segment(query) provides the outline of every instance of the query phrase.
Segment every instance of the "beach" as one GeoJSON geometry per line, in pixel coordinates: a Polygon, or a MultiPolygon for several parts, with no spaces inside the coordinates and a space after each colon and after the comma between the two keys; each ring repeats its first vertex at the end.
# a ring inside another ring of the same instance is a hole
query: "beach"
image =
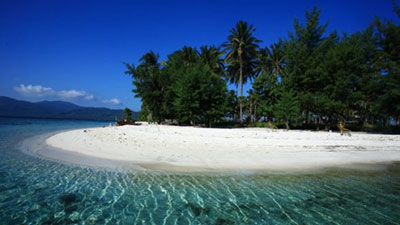
{"type": "Polygon", "coordinates": [[[37,151],[40,156],[68,162],[98,166],[105,166],[104,161],[111,162],[106,165],[110,167],[126,167],[165,170],[192,171],[233,171],[260,170],[277,171],[306,170],[319,168],[340,167],[351,168],[355,167],[366,168],[373,164],[400,161],[400,135],[367,134],[354,132],[349,136],[335,132],[315,131],[280,130],[261,128],[236,128],[230,129],[187,127],[143,124],[139,126],[130,125],[118,127],[108,127],[72,130],[58,133],[46,139],[46,144],[51,147],[44,151],[37,151]]]}
{"type": "MultiPolygon", "coordinates": [[[[165,163],[156,168],[143,165],[132,168],[133,162],[100,158],[54,147],[48,146],[46,139],[53,137],[60,137],[67,133],[76,131],[78,136],[84,138],[85,130],[93,133],[106,131],[118,137],[116,130],[132,130],[131,135],[137,134],[140,129],[159,130],[155,127],[142,126],[106,127],[109,123],[93,121],[33,119],[29,118],[0,118],[0,191],[1,219],[4,224],[56,224],[77,223],[100,224],[112,223],[139,224],[143,221],[154,221],[154,224],[186,224],[192,222],[199,224],[232,224],[288,224],[289,218],[297,223],[344,224],[397,224],[400,213],[398,188],[400,184],[400,163],[383,164],[381,169],[375,170],[341,169],[334,168],[326,170],[312,169],[305,172],[254,172],[247,170],[236,172],[186,172],[187,168],[176,166],[181,171],[165,171],[165,163]]],[[[275,135],[283,138],[284,132],[296,134],[298,131],[272,131],[265,129],[215,129],[159,126],[161,132],[176,137],[172,130],[180,130],[182,136],[212,132],[207,140],[218,139],[217,135],[223,136],[243,133],[247,139],[256,132],[259,138],[275,135]]],[[[306,133],[329,133],[302,131],[306,133]]],[[[342,137],[337,133],[331,133],[338,137],[342,137]]],[[[352,137],[359,135],[353,132],[352,137]]],[[[214,160],[208,152],[210,160],[214,160]]]]}

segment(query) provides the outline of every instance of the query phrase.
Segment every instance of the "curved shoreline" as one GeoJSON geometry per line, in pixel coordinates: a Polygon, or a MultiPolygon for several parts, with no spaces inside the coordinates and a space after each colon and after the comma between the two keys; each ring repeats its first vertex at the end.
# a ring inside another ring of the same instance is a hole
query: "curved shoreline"
{"type": "Polygon", "coordinates": [[[337,167],[342,168],[375,169],[374,164],[400,161],[400,135],[382,135],[359,133],[353,133],[352,137],[342,136],[337,133],[302,131],[294,131],[272,130],[257,128],[220,129],[150,125],[130,126],[81,129],[62,132],[46,137],[42,147],[32,153],[41,157],[75,164],[101,167],[152,170],[161,170],[186,172],[241,171],[268,171],[272,172],[309,171],[337,167]]]}

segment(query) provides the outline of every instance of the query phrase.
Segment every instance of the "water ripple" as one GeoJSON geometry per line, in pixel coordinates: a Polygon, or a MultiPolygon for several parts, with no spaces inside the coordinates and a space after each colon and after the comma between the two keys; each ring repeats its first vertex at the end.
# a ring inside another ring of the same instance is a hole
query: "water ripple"
{"type": "Polygon", "coordinates": [[[332,170],[322,174],[280,175],[237,174],[233,175],[178,174],[140,171],[120,171],[68,165],[31,157],[21,153],[15,147],[18,141],[35,134],[88,125],[82,121],[64,125],[55,120],[37,125],[37,122],[16,122],[17,126],[12,125],[12,122],[0,127],[0,215],[0,224],[67,224],[71,223],[88,224],[304,224],[398,224],[400,217],[400,167],[397,163],[385,171],[372,172],[332,170]]]}

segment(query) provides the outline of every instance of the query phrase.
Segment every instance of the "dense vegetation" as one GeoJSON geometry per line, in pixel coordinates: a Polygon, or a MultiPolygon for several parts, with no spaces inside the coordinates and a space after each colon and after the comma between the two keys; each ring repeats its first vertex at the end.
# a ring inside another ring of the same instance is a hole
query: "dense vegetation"
{"type": "MultiPolygon", "coordinates": [[[[126,73],[132,76],[135,96],[141,98],[142,106],[139,118],[160,123],[166,120],[176,120],[181,124],[203,125],[211,126],[228,121],[243,124],[256,124],[260,122],[267,122],[278,125],[317,128],[323,125],[327,130],[335,127],[340,121],[366,128],[374,126],[386,126],[392,123],[399,124],[400,116],[400,25],[392,21],[383,21],[377,18],[364,30],[351,34],[340,35],[336,32],[327,33],[327,24],[320,23],[320,10],[315,8],[305,13],[306,21],[303,25],[295,18],[293,32],[289,33],[288,38],[279,40],[269,46],[261,47],[261,41],[254,36],[255,28],[241,20],[231,30],[226,41],[220,47],[212,46],[201,46],[199,50],[187,46],[169,55],[166,61],[159,61],[159,55],[151,51],[143,56],[137,66],[128,64],[126,73]],[[252,87],[247,96],[243,96],[243,84],[252,80],[252,87]],[[227,83],[236,85],[236,92],[227,90],[227,83]]],[[[395,5],[395,11],[400,17],[399,8],[395,5]]]]}

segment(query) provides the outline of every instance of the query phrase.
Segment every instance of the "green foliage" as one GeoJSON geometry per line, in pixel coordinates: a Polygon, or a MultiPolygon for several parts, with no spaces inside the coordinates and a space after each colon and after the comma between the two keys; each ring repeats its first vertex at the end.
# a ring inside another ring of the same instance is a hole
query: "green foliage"
{"type": "Polygon", "coordinates": [[[247,80],[251,78],[255,75],[256,61],[256,57],[258,54],[258,45],[261,41],[257,39],[253,36],[255,29],[252,25],[248,25],[247,22],[239,21],[234,28],[231,29],[228,40],[222,44],[227,54],[224,60],[229,63],[227,76],[229,81],[236,84],[236,86],[240,86],[240,113],[239,117],[241,124],[243,117],[242,113],[243,107],[243,84],[247,82],[247,80]]]}
{"type": "Polygon", "coordinates": [[[281,93],[281,96],[279,100],[274,107],[274,113],[275,117],[278,121],[282,121],[286,124],[286,129],[290,129],[289,124],[291,122],[297,122],[300,116],[299,100],[298,99],[292,91],[285,91],[281,93]]]}
{"type": "Polygon", "coordinates": [[[223,52],[219,50],[221,49],[214,47],[216,46],[210,46],[210,47],[205,45],[200,47],[200,52],[199,56],[203,63],[208,66],[210,70],[214,72],[214,74],[219,75],[217,76],[223,77],[225,73],[225,67],[223,59],[222,60],[223,52]]]}
{"type": "Polygon", "coordinates": [[[322,91],[323,99],[319,103],[321,106],[318,113],[322,116],[338,121],[343,119],[352,111],[357,111],[361,119],[365,119],[367,115],[371,113],[371,107],[376,100],[376,96],[378,85],[376,77],[377,72],[374,67],[368,66],[375,60],[376,50],[376,46],[369,29],[364,32],[360,32],[344,38],[341,42],[330,48],[326,55],[326,58],[323,64],[323,72],[322,77],[324,82],[322,91]]]}
{"type": "Polygon", "coordinates": [[[285,48],[287,56],[285,72],[287,76],[283,77],[283,82],[287,90],[292,90],[296,92],[299,97],[299,103],[302,111],[308,111],[312,112],[316,109],[320,108],[321,98],[326,99],[325,92],[321,90],[329,79],[329,77],[322,76],[324,72],[323,62],[325,61],[326,55],[329,50],[337,41],[336,33],[335,32],[326,37],[325,32],[327,25],[320,25],[319,19],[320,11],[316,7],[310,12],[306,11],[306,20],[305,25],[299,24],[297,18],[294,23],[295,34],[290,34],[290,40],[286,43],[285,48]],[[318,97],[311,97],[316,95],[318,97]]]}
{"type": "Polygon", "coordinates": [[[143,107],[143,103],[140,112],[139,110],[138,120],[141,121],[147,121],[151,122],[149,120],[149,112],[146,107],[143,107]]]}
{"type": "Polygon", "coordinates": [[[144,55],[140,60],[140,64],[136,67],[133,65],[125,64],[127,68],[126,74],[131,75],[133,79],[133,84],[135,88],[131,91],[135,93],[135,97],[139,97],[142,99],[142,103],[147,107],[150,112],[150,120],[161,121],[162,117],[161,104],[159,103],[163,102],[163,90],[166,85],[161,78],[162,73],[160,68],[161,66],[159,62],[159,55],[151,51],[144,55]]]}
{"type": "Polygon", "coordinates": [[[233,90],[232,90],[227,93],[227,94],[224,105],[226,106],[225,116],[229,118],[233,118],[234,119],[238,112],[239,102],[238,103],[238,98],[233,90]]]}
{"type": "Polygon", "coordinates": [[[268,124],[265,122],[254,122],[256,123],[252,123],[251,122],[250,127],[257,127],[262,128],[267,127],[268,124]]]}
{"type": "Polygon", "coordinates": [[[133,119],[132,116],[132,112],[129,108],[125,108],[123,112],[123,119],[127,120],[131,120],[133,119]]]}
{"type": "Polygon", "coordinates": [[[380,51],[378,56],[379,62],[378,66],[381,71],[386,75],[382,77],[382,87],[385,91],[380,95],[379,99],[379,104],[378,109],[384,114],[393,117],[398,123],[400,119],[400,25],[394,23],[390,21],[383,23],[379,20],[376,20],[376,25],[378,33],[377,34],[377,39],[380,51]]]}
{"type": "MultiPolygon", "coordinates": [[[[379,127],[387,127],[394,122],[400,124],[400,27],[397,22],[376,20],[364,30],[348,35],[339,36],[337,32],[327,33],[327,25],[320,22],[320,10],[316,7],[305,13],[305,21],[302,25],[298,19],[294,19],[294,30],[287,39],[280,39],[275,43],[262,48],[258,46],[261,41],[254,37],[255,28],[244,21],[239,21],[231,30],[226,41],[220,46],[201,46],[199,51],[187,45],[169,55],[167,60],[160,63],[158,54],[151,51],[142,57],[137,67],[127,64],[127,74],[132,75],[135,96],[142,99],[141,119],[160,122],[166,119],[178,119],[181,124],[235,125],[236,119],[246,118],[248,123],[259,127],[268,123],[255,123],[255,121],[267,121],[272,126],[276,124],[301,128],[318,127],[325,124],[325,129],[335,128],[339,121],[346,121],[348,125],[359,129],[369,129],[368,126],[379,127]],[[243,96],[243,84],[253,79],[252,89],[248,91],[248,96],[243,96]],[[236,85],[236,91],[226,91],[226,83],[223,78],[229,83],[236,85]]],[[[399,6],[393,2],[395,12],[399,13],[399,6]]]]}
{"type": "Polygon", "coordinates": [[[176,84],[175,89],[176,98],[174,104],[180,122],[186,124],[206,124],[210,126],[222,118],[225,113],[226,85],[224,81],[213,73],[209,67],[201,61],[199,61],[186,69],[182,77],[179,78],[176,84]]]}
{"type": "Polygon", "coordinates": [[[273,71],[262,71],[260,75],[255,79],[252,85],[254,92],[254,96],[257,107],[256,108],[257,114],[264,117],[269,118],[267,119],[272,121],[274,112],[273,106],[277,103],[279,97],[281,86],[278,82],[276,75],[271,72],[273,71]]]}

